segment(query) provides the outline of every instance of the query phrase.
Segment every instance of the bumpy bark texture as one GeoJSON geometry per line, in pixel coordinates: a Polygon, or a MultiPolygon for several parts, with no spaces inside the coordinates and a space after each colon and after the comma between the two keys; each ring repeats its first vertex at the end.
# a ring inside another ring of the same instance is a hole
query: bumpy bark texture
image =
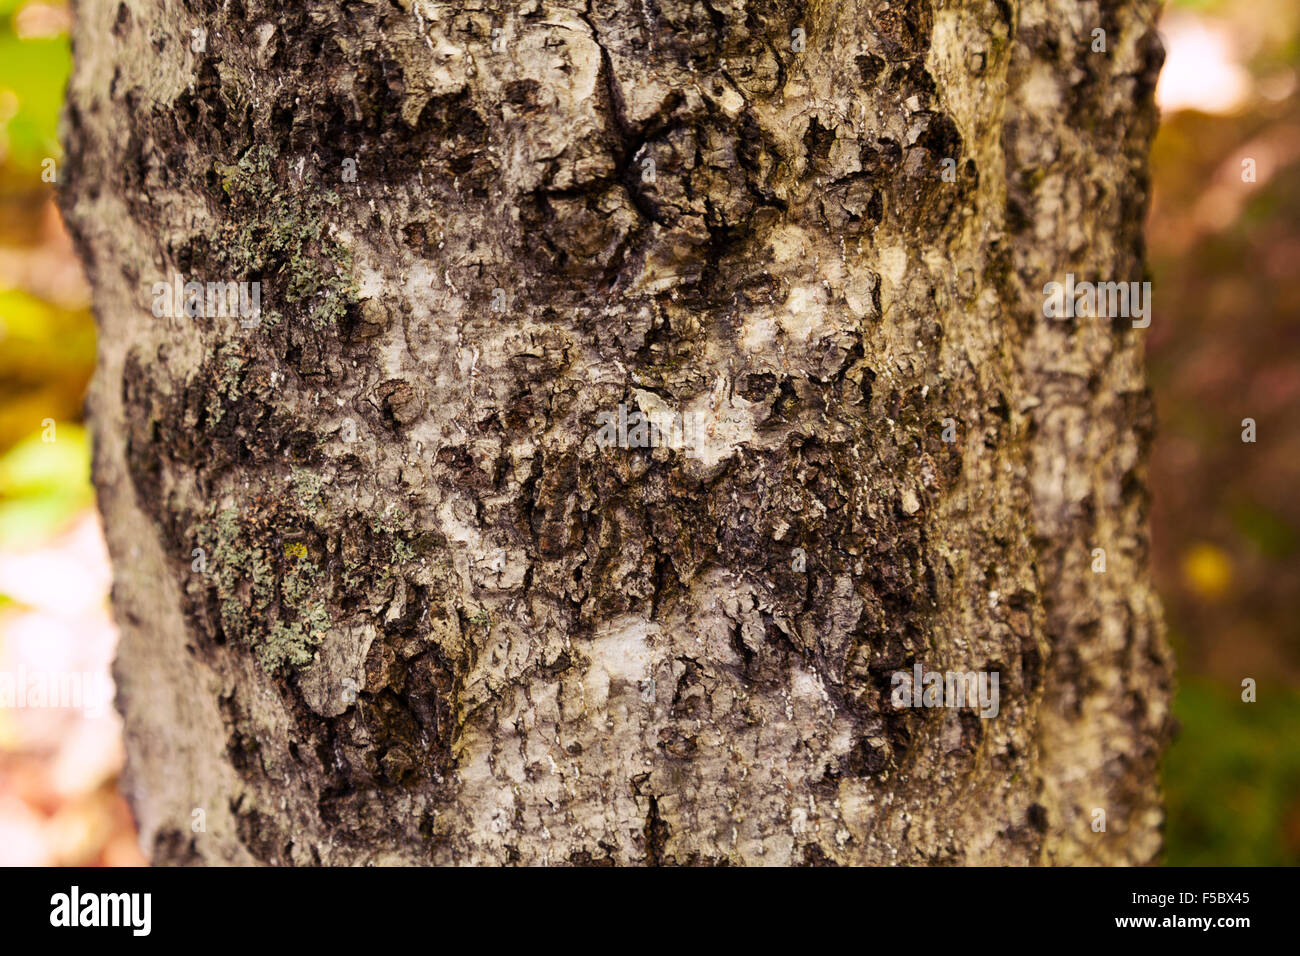
{"type": "Polygon", "coordinates": [[[1122,863],[1151,861],[1160,846],[1156,761],[1167,733],[1170,663],[1147,573],[1145,460],[1151,425],[1140,332],[1124,320],[1042,318],[1042,285],[1057,278],[1140,280],[1153,89],[1162,56],[1149,0],[815,0],[312,0],[286,8],[257,0],[79,2],[63,205],[94,282],[101,358],[89,403],[96,434],[95,475],[116,570],[119,701],[127,726],[127,792],[158,863],[1122,863]],[[890,706],[891,674],[918,661],[928,670],[998,671],[1000,714],[890,706]],[[245,330],[234,317],[154,318],[152,285],[177,275],[202,281],[262,281],[262,324],[245,330]],[[595,416],[618,407],[691,411],[708,424],[696,450],[599,448],[595,416]]]}

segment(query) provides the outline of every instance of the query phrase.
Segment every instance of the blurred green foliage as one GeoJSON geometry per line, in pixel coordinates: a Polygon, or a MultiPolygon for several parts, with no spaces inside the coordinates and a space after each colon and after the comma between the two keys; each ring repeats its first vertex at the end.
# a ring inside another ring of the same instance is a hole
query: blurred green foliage
{"type": "Polygon", "coordinates": [[[25,0],[0,0],[0,126],[6,150],[5,164],[20,168],[38,167],[42,158],[61,156],[57,135],[57,125],[64,89],[71,67],[70,43],[66,35],[47,37],[19,37],[14,28],[14,15],[26,4],[25,0]]]}
{"type": "MultiPolygon", "coordinates": [[[[42,178],[44,160],[62,157],[57,138],[59,110],[70,67],[70,46],[66,34],[21,37],[15,27],[17,12],[28,4],[24,0],[0,0],[0,465],[0,550],[31,548],[48,540],[93,502],[87,435],[79,423],[83,396],[95,359],[95,330],[90,311],[66,304],[77,297],[67,287],[69,249],[52,208],[53,186],[42,178]]],[[[59,20],[58,3],[37,10],[46,26],[59,20]]],[[[0,595],[0,606],[11,600],[0,595]]]]}
{"type": "Polygon", "coordinates": [[[0,88],[10,90],[17,98],[17,111],[7,123],[8,146],[18,165],[38,166],[42,158],[61,156],[57,139],[57,124],[64,84],[71,64],[68,44],[65,38],[20,39],[10,31],[0,32],[0,88]]]}
{"type": "Polygon", "coordinates": [[[35,434],[13,446],[0,459],[0,550],[28,547],[48,539],[65,525],[69,519],[93,503],[93,494],[90,482],[90,448],[84,428],[74,424],[55,422],[47,434],[35,434]]]}
{"type": "Polygon", "coordinates": [[[59,421],[79,418],[84,390],[95,359],[95,332],[92,319],[86,310],[67,310],[16,289],[0,289],[0,451],[38,430],[44,420],[51,417],[59,421]]]}
{"type": "Polygon", "coordinates": [[[1240,689],[1200,678],[1181,683],[1174,710],[1180,725],[1179,739],[1166,755],[1164,773],[1168,818],[1166,864],[1193,866],[1234,865],[1300,865],[1300,717],[1300,693],[1269,683],[1257,689],[1257,702],[1243,702],[1240,689]]]}
{"type": "MultiPolygon", "coordinates": [[[[1167,814],[1165,862],[1171,865],[1300,865],[1300,670],[1300,621],[1294,612],[1300,583],[1300,435],[1295,412],[1300,390],[1300,131],[1300,21],[1293,0],[1178,0],[1176,9],[1197,13],[1197,25],[1228,39],[1225,49],[1250,78],[1240,106],[1225,112],[1189,109],[1165,115],[1151,155],[1155,200],[1147,235],[1157,312],[1147,338],[1148,369],[1160,421],[1151,466],[1154,571],[1180,666],[1174,713],[1182,727],[1162,765],[1167,814]],[[1260,681],[1257,703],[1242,702],[1240,682],[1248,676],[1260,681]],[[1241,442],[1242,419],[1258,423],[1257,444],[1241,442]],[[1258,161],[1258,181],[1243,179],[1243,159],[1258,161]]],[[[1196,56],[1210,56],[1214,46],[1200,46],[1196,56]]]]}

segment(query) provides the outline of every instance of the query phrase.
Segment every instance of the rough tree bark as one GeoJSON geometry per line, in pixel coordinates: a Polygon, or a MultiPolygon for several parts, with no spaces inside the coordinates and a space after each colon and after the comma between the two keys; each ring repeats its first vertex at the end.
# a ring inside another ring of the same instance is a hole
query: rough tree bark
{"type": "Polygon", "coordinates": [[[115,565],[114,603],[122,634],[116,674],[127,737],[126,791],[158,863],[1140,863],[1158,854],[1161,815],[1155,769],[1169,726],[1170,662],[1147,572],[1145,462],[1152,418],[1142,370],[1142,333],[1127,320],[1043,318],[1043,285],[1064,278],[1140,281],[1153,89],[1162,56],[1149,0],[816,0],[319,0],[284,8],[255,0],[78,2],[62,203],[94,284],[101,360],[88,403],[96,434],[94,472],[115,565]],[[891,706],[891,675],[919,662],[929,671],[998,671],[1000,713],[891,706]],[[155,317],[153,283],[261,281],[261,325],[223,316],[155,317]],[[704,425],[694,449],[600,447],[597,418],[623,404],[653,414],[687,411],[704,425]]]}

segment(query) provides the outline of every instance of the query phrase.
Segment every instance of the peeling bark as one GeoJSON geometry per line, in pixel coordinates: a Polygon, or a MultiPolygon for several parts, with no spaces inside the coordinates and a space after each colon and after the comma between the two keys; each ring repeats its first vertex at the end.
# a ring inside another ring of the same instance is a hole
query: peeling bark
{"type": "Polygon", "coordinates": [[[1140,281],[1153,89],[1161,58],[1152,3],[715,0],[307,2],[287,10],[253,1],[81,3],[66,118],[69,171],[61,202],[94,284],[101,359],[88,403],[96,434],[94,472],[115,567],[114,604],[123,635],[116,672],[128,743],[127,793],[157,863],[1144,863],[1160,848],[1156,760],[1167,736],[1171,664],[1148,576],[1145,475],[1152,416],[1142,370],[1142,332],[1121,319],[1043,319],[1041,287],[1065,275],[1140,281]],[[999,673],[1000,713],[892,706],[893,673],[926,670],[999,673]],[[184,280],[261,283],[261,323],[246,329],[235,316],[155,317],[153,284],[184,280]],[[622,405],[668,423],[679,412],[696,426],[693,449],[601,447],[598,426],[622,405]],[[1094,27],[1106,30],[1108,53],[1092,52],[1094,27]]]}

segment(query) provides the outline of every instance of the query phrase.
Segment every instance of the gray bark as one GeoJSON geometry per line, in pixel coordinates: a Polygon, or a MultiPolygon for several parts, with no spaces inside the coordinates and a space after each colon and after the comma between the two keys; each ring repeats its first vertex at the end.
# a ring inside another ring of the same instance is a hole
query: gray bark
{"type": "Polygon", "coordinates": [[[1171,664],[1147,571],[1146,454],[1152,419],[1142,368],[1142,331],[1124,320],[1043,318],[1043,285],[1056,279],[1140,280],[1153,89],[1161,58],[1150,1],[619,0],[600,2],[369,0],[81,3],[66,118],[69,163],[62,203],[94,284],[101,359],[88,402],[96,437],[93,469],[115,566],[114,608],[123,633],[116,673],[129,750],[125,788],[157,863],[1143,863],[1160,849],[1156,760],[1167,736],[1171,664]],[[154,282],[262,282],[261,325],[246,330],[235,317],[154,317],[154,282]],[[892,706],[893,673],[997,671],[1000,712],[892,706]],[[658,415],[687,410],[703,426],[694,449],[600,447],[597,418],[620,405],[658,415]]]}

